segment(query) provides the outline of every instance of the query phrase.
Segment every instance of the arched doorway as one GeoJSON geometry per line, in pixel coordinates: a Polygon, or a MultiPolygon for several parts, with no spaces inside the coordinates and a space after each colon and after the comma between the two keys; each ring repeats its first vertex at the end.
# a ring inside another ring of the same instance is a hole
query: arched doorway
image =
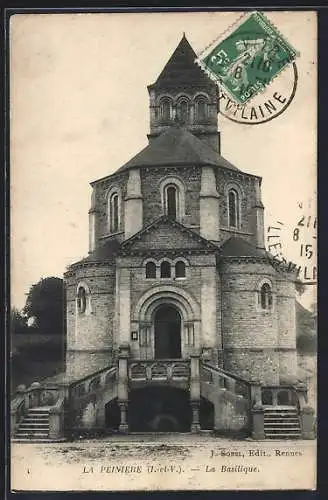
{"type": "Polygon", "coordinates": [[[155,313],[154,320],[155,355],[155,358],[161,358],[172,359],[181,358],[181,318],[180,314],[176,308],[170,305],[164,305],[159,307],[155,313]]]}

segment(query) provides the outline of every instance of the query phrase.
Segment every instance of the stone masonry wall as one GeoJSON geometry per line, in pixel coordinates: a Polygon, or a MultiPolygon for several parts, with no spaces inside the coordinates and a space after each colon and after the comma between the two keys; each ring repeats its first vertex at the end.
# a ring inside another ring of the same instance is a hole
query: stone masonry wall
{"type": "Polygon", "coordinates": [[[277,280],[277,304],[278,326],[278,338],[280,350],[279,358],[280,370],[280,383],[294,383],[297,378],[297,362],[296,339],[296,319],[295,286],[293,282],[282,279],[279,277],[277,280]]]}
{"type": "Polygon", "coordinates": [[[269,384],[277,384],[279,380],[279,364],[278,355],[275,351],[278,345],[275,274],[274,268],[263,262],[238,261],[226,261],[220,264],[222,295],[222,331],[224,354],[224,365],[225,369],[249,380],[259,381],[269,384]],[[273,301],[273,306],[271,310],[262,310],[258,303],[258,285],[262,278],[270,278],[272,283],[273,301]]]}
{"type": "Polygon", "coordinates": [[[249,242],[256,244],[256,237],[255,239],[256,228],[253,210],[256,201],[255,184],[255,178],[250,176],[229,170],[223,169],[217,169],[216,172],[217,186],[217,190],[220,196],[219,201],[220,225],[220,242],[222,243],[232,235],[239,235],[249,242]],[[241,195],[240,204],[240,220],[241,224],[238,230],[228,227],[228,203],[227,199],[228,189],[231,184],[231,188],[235,185],[238,186],[241,195]]]}
{"type": "Polygon", "coordinates": [[[201,175],[200,168],[191,166],[186,168],[182,167],[177,168],[173,167],[159,167],[145,168],[141,169],[141,187],[143,198],[143,220],[144,226],[147,225],[157,218],[164,214],[162,205],[160,185],[161,181],[167,177],[173,176],[181,180],[185,186],[185,216],[181,222],[187,226],[196,226],[195,231],[199,226],[199,203],[200,181],[201,175]]]}
{"type": "Polygon", "coordinates": [[[94,185],[95,195],[96,223],[96,246],[99,246],[102,237],[110,234],[108,223],[108,202],[107,193],[113,188],[119,188],[121,193],[120,216],[120,229],[119,233],[124,233],[124,199],[126,195],[126,189],[128,177],[128,172],[124,172],[98,182],[94,185]]]}
{"type": "MultiPolygon", "coordinates": [[[[178,291],[181,289],[188,293],[198,304],[199,308],[206,306],[201,301],[202,270],[207,269],[207,266],[212,266],[215,270],[215,255],[193,255],[181,256],[190,264],[186,266],[186,279],[174,279],[174,275],[170,278],[160,278],[160,270],[158,265],[156,279],[146,279],[145,274],[145,264],[144,266],[145,257],[140,256],[120,258],[118,265],[129,270],[130,274],[131,294],[130,304],[131,310],[131,320],[133,319],[136,306],[140,298],[148,291],[159,286],[167,286],[174,287],[178,291]]],[[[138,356],[138,342],[132,342],[131,345],[133,354],[138,356]]],[[[172,256],[168,253],[165,257],[169,260],[179,259],[179,255],[172,256]]],[[[215,332],[213,332],[213,338],[212,345],[216,344],[215,332]]],[[[151,257],[159,263],[163,256],[157,258],[151,257]]],[[[199,337],[197,344],[203,340],[199,337]]],[[[203,314],[206,315],[206,310],[203,314]]]]}
{"type": "Polygon", "coordinates": [[[84,370],[89,370],[93,359],[97,371],[112,362],[112,353],[115,348],[113,341],[115,278],[115,269],[107,265],[100,266],[88,265],[69,272],[65,277],[67,293],[67,372],[78,372],[83,374],[84,370]],[[85,284],[89,287],[91,299],[91,309],[87,308],[85,313],[78,313],[76,302],[77,287],[80,282],[85,284]]]}

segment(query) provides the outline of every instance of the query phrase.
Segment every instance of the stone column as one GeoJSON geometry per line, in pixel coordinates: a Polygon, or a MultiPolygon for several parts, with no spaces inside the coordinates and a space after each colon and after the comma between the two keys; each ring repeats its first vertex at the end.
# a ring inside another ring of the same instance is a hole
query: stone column
{"type": "Polygon", "coordinates": [[[191,401],[192,413],[191,433],[199,433],[200,429],[199,413],[200,409],[200,401],[191,401]]]}
{"type": "Polygon", "coordinates": [[[119,428],[120,432],[128,432],[127,414],[128,404],[128,367],[129,349],[129,345],[125,343],[121,345],[119,349],[118,362],[118,404],[120,408],[120,423],[119,428]]]}
{"type": "Polygon", "coordinates": [[[219,196],[216,189],[216,180],[214,170],[212,167],[203,167],[201,177],[200,206],[200,235],[206,239],[210,240],[219,241],[219,196]]]}
{"type": "Polygon", "coordinates": [[[190,357],[190,402],[192,409],[192,415],[191,432],[195,433],[199,432],[200,428],[199,418],[200,400],[200,360],[198,352],[194,352],[190,357]]]}
{"type": "Polygon", "coordinates": [[[259,405],[255,405],[251,410],[252,420],[252,438],[256,440],[261,440],[265,439],[264,424],[264,411],[263,407],[259,405]]]}
{"type": "Polygon", "coordinates": [[[301,431],[302,439],[315,439],[316,430],[315,427],[316,426],[315,419],[315,413],[313,408],[308,404],[307,389],[306,385],[299,383],[296,387],[297,394],[299,402],[300,412],[300,417],[301,431]]]}
{"type": "Polygon", "coordinates": [[[127,416],[128,402],[126,401],[118,401],[118,403],[120,410],[120,420],[119,431],[123,433],[127,433],[129,429],[128,427],[127,416]]]}
{"type": "Polygon", "coordinates": [[[127,191],[125,199],[125,215],[124,219],[125,223],[125,239],[129,238],[136,233],[142,229],[143,221],[143,201],[141,191],[141,184],[140,173],[139,169],[130,169],[129,174],[129,178],[127,184],[127,191]]]}

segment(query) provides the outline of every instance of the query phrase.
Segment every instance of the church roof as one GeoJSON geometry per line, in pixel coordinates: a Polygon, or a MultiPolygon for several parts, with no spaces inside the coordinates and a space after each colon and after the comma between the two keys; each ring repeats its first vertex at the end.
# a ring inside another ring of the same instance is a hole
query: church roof
{"type": "Polygon", "coordinates": [[[204,87],[212,87],[215,85],[195,61],[197,56],[183,33],[183,37],[154,84],[150,85],[148,88],[156,87],[157,89],[164,88],[167,90],[178,85],[196,86],[201,85],[204,87]]]}
{"type": "Polygon", "coordinates": [[[239,169],[232,164],[204,142],[185,129],[178,126],[172,126],[163,132],[135,156],[119,169],[115,173],[121,172],[133,167],[152,166],[168,166],[172,165],[176,166],[191,165],[209,165],[226,168],[238,171],[239,169]]]}
{"type": "Polygon", "coordinates": [[[258,248],[252,244],[241,238],[236,236],[232,236],[227,240],[226,240],[220,248],[220,257],[257,257],[264,258],[268,257],[266,250],[258,248]]]}
{"type": "Polygon", "coordinates": [[[115,260],[115,257],[120,247],[120,243],[115,239],[110,239],[105,242],[97,248],[86,257],[75,263],[70,266],[72,268],[85,264],[96,262],[111,262],[115,260]]]}

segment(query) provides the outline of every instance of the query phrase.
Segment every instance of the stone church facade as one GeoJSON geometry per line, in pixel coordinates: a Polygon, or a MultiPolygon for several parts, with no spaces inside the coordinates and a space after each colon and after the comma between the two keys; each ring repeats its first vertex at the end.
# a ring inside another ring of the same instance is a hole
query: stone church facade
{"type": "Polygon", "coordinates": [[[150,123],[147,146],[114,173],[91,183],[92,195],[89,217],[89,253],[86,258],[71,265],[65,274],[67,302],[67,338],[66,373],[61,379],[55,377],[39,387],[39,393],[57,391],[71,420],[69,424],[57,413],[59,428],[104,427],[108,426],[123,431],[198,431],[202,429],[245,431],[256,437],[312,437],[312,411],[306,403],[306,389],[297,379],[296,327],[295,322],[295,274],[275,265],[264,244],[264,209],[261,199],[261,178],[238,169],[221,155],[218,121],[219,101],[218,88],[194,62],[196,55],[184,35],[156,82],[148,86],[150,123]],[[142,414],[140,406],[148,409],[142,414]]]}

